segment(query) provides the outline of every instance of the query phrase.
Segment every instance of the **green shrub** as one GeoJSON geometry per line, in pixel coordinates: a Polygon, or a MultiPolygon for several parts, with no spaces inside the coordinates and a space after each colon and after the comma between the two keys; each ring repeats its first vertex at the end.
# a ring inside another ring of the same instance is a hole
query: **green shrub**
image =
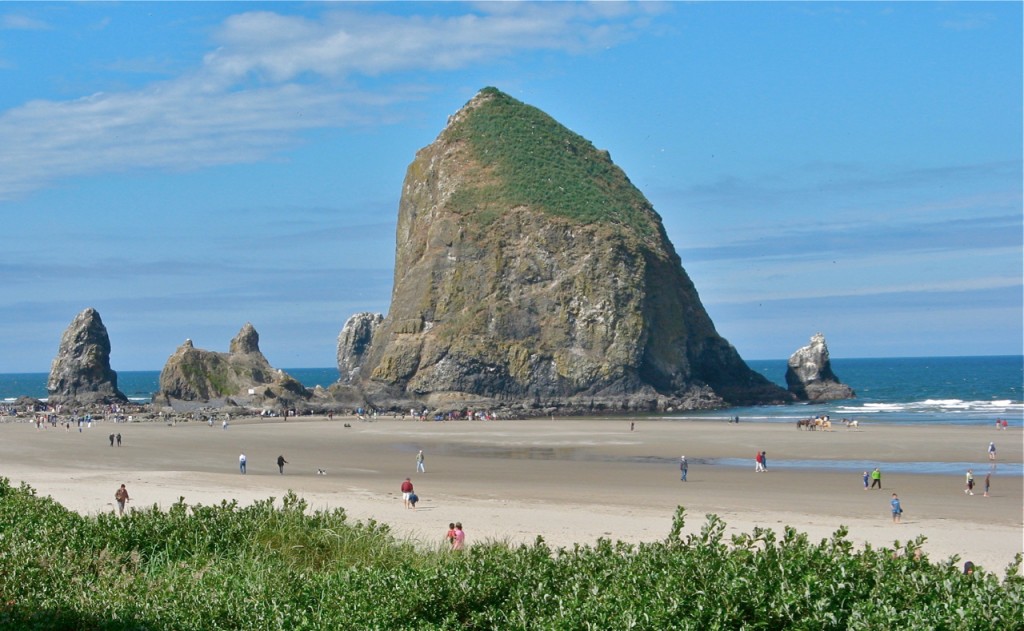
{"type": "Polygon", "coordinates": [[[724,539],[725,524],[712,514],[697,535],[681,536],[686,515],[680,507],[666,541],[634,545],[601,539],[596,545],[553,550],[539,538],[533,545],[477,544],[458,555],[393,539],[386,525],[348,522],[342,509],[310,512],[306,503],[290,492],[278,505],[272,498],[243,508],[232,502],[207,507],[179,502],[165,512],[152,507],[121,518],[106,514],[85,518],[0,477],[0,629],[83,630],[372,629],[1021,629],[1024,618],[1024,581],[1018,573],[1019,556],[1003,578],[981,569],[970,577],[958,572],[956,558],[935,565],[919,553],[923,539],[889,548],[854,549],[843,529],[817,544],[788,527],[780,538],[768,528],[724,539]]]}

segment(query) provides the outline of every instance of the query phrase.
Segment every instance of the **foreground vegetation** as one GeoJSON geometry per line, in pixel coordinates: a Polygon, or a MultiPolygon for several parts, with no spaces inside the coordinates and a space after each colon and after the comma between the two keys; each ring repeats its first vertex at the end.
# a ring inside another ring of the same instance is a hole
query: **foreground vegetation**
{"type": "Polygon", "coordinates": [[[466,629],[1020,629],[1024,624],[1024,579],[1011,568],[1005,578],[983,571],[964,577],[952,563],[934,564],[917,554],[921,540],[892,548],[855,550],[842,531],[816,544],[789,528],[780,538],[767,529],[724,540],[724,523],[710,515],[700,534],[681,537],[683,510],[677,512],[673,530],[664,542],[636,545],[603,541],[593,547],[552,550],[539,540],[533,545],[476,544],[462,553],[417,548],[392,536],[384,524],[348,522],[343,510],[310,513],[305,502],[290,493],[277,508],[272,499],[243,508],[234,503],[209,506],[177,504],[168,510],[146,509],[118,518],[112,514],[83,517],[0,477],[0,629],[22,629],[466,629]]]}

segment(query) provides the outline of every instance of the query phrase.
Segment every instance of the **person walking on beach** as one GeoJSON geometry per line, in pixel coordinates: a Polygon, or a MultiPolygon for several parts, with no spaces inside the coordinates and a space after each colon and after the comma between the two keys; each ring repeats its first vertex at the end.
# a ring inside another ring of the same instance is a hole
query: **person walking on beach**
{"type": "Polygon", "coordinates": [[[115,434],[111,433],[109,436],[109,437],[110,446],[113,447],[114,446],[115,438],[115,434]]]}
{"type": "Polygon", "coordinates": [[[125,484],[121,484],[120,488],[117,489],[114,496],[117,504],[119,516],[123,516],[126,503],[130,500],[129,495],[127,490],[125,484]]]}
{"type": "Polygon", "coordinates": [[[966,474],[965,487],[965,494],[973,495],[974,481],[973,471],[969,468],[966,474]]]}
{"type": "Polygon", "coordinates": [[[287,462],[283,456],[284,455],[279,455],[277,459],[277,464],[279,468],[279,473],[283,475],[283,472],[284,464],[287,464],[287,462]]]}
{"type": "Polygon", "coordinates": [[[116,441],[117,447],[120,447],[122,443],[122,437],[120,433],[116,433],[116,441]]]}
{"type": "Polygon", "coordinates": [[[419,499],[417,494],[415,492],[411,492],[409,497],[409,501],[410,507],[414,510],[419,499]]]}
{"type": "Polygon", "coordinates": [[[880,490],[882,489],[881,480],[881,475],[879,467],[875,467],[871,474],[871,487],[873,490],[876,486],[880,490]]]}
{"type": "Polygon", "coordinates": [[[414,487],[409,477],[407,477],[402,483],[400,487],[402,493],[403,499],[403,503],[406,509],[410,507],[410,497],[413,492],[414,487]]]}
{"type": "Polygon", "coordinates": [[[416,457],[416,467],[417,473],[425,473],[425,457],[422,448],[418,453],[416,457]]]}
{"type": "Polygon", "coordinates": [[[984,492],[983,497],[989,497],[989,493],[991,477],[991,472],[987,472],[984,482],[984,492]]]}
{"type": "Polygon", "coordinates": [[[454,551],[464,549],[465,535],[461,522],[456,522],[455,525],[454,535],[452,541],[452,550],[454,551]]]}
{"type": "Polygon", "coordinates": [[[863,473],[863,487],[864,491],[869,490],[869,474],[866,470],[863,473]]]}
{"type": "Polygon", "coordinates": [[[894,492],[890,501],[892,514],[892,518],[894,523],[900,523],[903,510],[899,499],[896,493],[894,492]]]}
{"type": "Polygon", "coordinates": [[[760,454],[762,471],[766,472],[767,470],[767,464],[766,451],[761,450],[760,454]]]}
{"type": "Polygon", "coordinates": [[[988,458],[991,462],[996,460],[996,448],[993,441],[989,443],[988,450],[988,458]]]}
{"type": "Polygon", "coordinates": [[[682,455],[680,461],[681,481],[686,482],[687,480],[688,467],[688,463],[685,455],[682,455]]]}
{"type": "Polygon", "coordinates": [[[245,454],[241,453],[239,457],[239,468],[242,475],[246,474],[246,467],[247,459],[245,454]]]}
{"type": "Polygon", "coordinates": [[[764,470],[761,452],[755,452],[755,472],[763,472],[764,470]]]}

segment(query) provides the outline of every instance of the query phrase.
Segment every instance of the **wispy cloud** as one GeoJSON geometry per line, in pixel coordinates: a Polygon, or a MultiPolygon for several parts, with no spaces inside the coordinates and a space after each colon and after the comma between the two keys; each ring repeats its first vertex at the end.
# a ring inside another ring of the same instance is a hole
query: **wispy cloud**
{"type": "Polygon", "coordinates": [[[190,79],[156,84],[142,91],[110,94],[99,93],[70,102],[36,101],[0,114],[0,137],[5,138],[0,150],[0,200],[28,192],[55,178],[150,168],[185,170],[215,165],[255,162],[298,143],[297,131],[329,125],[342,125],[359,119],[352,109],[361,97],[340,92],[323,92],[300,85],[285,85],[235,92],[209,92],[190,79]]]}
{"type": "Polygon", "coordinates": [[[716,301],[717,304],[741,304],[778,302],[807,301],[811,304],[850,298],[885,298],[889,300],[894,296],[903,298],[915,294],[941,294],[948,300],[956,294],[995,290],[1018,289],[1022,287],[1021,277],[1005,276],[979,278],[940,280],[921,282],[896,283],[882,287],[867,287],[847,288],[839,287],[825,288],[817,287],[781,292],[773,291],[764,295],[729,296],[716,301]]]}
{"type": "MultiPolygon", "coordinates": [[[[317,20],[262,11],[238,14],[227,18],[213,36],[218,47],[207,54],[201,66],[182,76],[131,91],[94,94],[70,101],[36,100],[0,113],[0,201],[25,194],[59,178],[146,169],[182,170],[259,161],[300,144],[303,130],[363,124],[372,120],[387,120],[389,107],[419,94],[398,88],[370,93],[354,86],[353,78],[394,72],[451,70],[529,50],[580,51],[613,44],[634,32],[633,11],[618,12],[612,20],[601,10],[574,5],[525,5],[446,17],[382,15],[331,10],[317,20]]],[[[35,22],[7,15],[5,24],[27,28],[35,22]]]]}
{"type": "Polygon", "coordinates": [[[48,30],[52,27],[47,23],[41,20],[20,14],[5,14],[0,17],[0,30],[48,30]]]}
{"type": "Polygon", "coordinates": [[[861,221],[779,225],[769,233],[764,232],[754,237],[734,239],[706,246],[680,248],[680,254],[685,261],[770,260],[805,260],[824,256],[859,257],[896,253],[905,256],[919,252],[945,252],[971,249],[993,251],[1002,249],[1021,250],[1022,217],[1017,214],[936,221],[923,217],[916,221],[861,221]]]}
{"type": "Polygon", "coordinates": [[[958,31],[966,31],[982,29],[994,22],[995,18],[992,14],[986,13],[975,13],[961,16],[943,21],[942,28],[958,31]]]}
{"type": "Polygon", "coordinates": [[[577,52],[613,45],[632,35],[635,23],[629,21],[638,11],[628,5],[607,8],[572,4],[493,4],[477,5],[478,10],[461,15],[441,17],[387,15],[332,11],[319,20],[267,12],[250,12],[229,17],[215,37],[223,46],[206,56],[206,68],[212,73],[233,82],[252,73],[271,81],[289,81],[307,72],[338,78],[353,74],[375,75],[387,72],[418,70],[453,70],[527,50],[553,50],[577,52]]]}

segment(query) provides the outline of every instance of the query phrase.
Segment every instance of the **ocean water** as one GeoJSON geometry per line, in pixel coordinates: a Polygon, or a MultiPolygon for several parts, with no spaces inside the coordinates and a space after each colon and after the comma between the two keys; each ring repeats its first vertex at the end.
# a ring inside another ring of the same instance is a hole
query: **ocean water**
{"type": "MultiPolygon", "coordinates": [[[[688,418],[726,419],[738,416],[744,421],[795,423],[798,419],[827,415],[835,422],[845,418],[862,422],[901,424],[924,423],[931,424],[994,425],[995,419],[1005,419],[1019,428],[1024,420],[1024,356],[986,356],[982,357],[939,357],[863,359],[832,359],[832,368],[839,380],[853,388],[857,398],[821,404],[802,404],[737,408],[722,411],[679,414],[688,418]]],[[[753,360],[747,362],[750,367],[784,388],[787,360],[753,360]]]]}
{"type": "MultiPolygon", "coordinates": [[[[9,373],[0,375],[0,401],[10,402],[20,396],[27,396],[45,400],[48,395],[46,387],[49,373],[9,373]]],[[[153,395],[158,389],[160,371],[117,371],[118,387],[130,400],[143,403],[151,401],[153,395]]],[[[318,385],[326,387],[339,380],[337,368],[288,368],[283,370],[308,388],[312,388],[318,385]]]]}
{"type": "MultiPolygon", "coordinates": [[[[983,425],[993,424],[997,418],[1004,418],[1016,427],[1024,423],[1024,356],[987,356],[979,357],[885,358],[881,359],[832,359],[832,368],[840,380],[853,388],[857,395],[855,399],[824,404],[802,404],[737,408],[708,412],[690,412],[661,416],[668,418],[726,419],[738,416],[745,422],[794,422],[799,419],[827,414],[837,421],[846,418],[867,422],[904,424],[921,423],[983,425]]],[[[21,374],[0,374],[0,401],[11,401],[23,395],[42,399],[46,397],[47,373],[25,373],[21,374]]],[[[158,387],[159,371],[118,371],[118,387],[133,401],[148,402],[158,387]]],[[[284,370],[309,388],[318,385],[326,387],[338,379],[336,368],[291,368],[284,370]]],[[[750,367],[785,388],[786,360],[778,360],[752,360],[747,362],[750,367]]]]}

